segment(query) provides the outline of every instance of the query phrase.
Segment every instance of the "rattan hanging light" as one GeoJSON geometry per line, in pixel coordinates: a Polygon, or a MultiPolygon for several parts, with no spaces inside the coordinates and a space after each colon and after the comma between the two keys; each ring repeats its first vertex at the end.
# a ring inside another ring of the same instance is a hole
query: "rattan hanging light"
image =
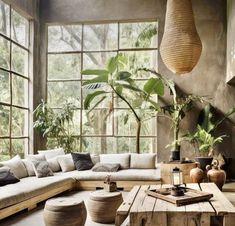
{"type": "Polygon", "coordinates": [[[160,53],[163,61],[168,68],[173,72],[177,74],[182,74],[190,72],[194,68],[198,61],[200,57],[202,49],[202,44],[199,36],[197,32],[195,24],[194,19],[191,0],[168,0],[167,5],[165,25],[164,33],[160,47],[160,53]]]}

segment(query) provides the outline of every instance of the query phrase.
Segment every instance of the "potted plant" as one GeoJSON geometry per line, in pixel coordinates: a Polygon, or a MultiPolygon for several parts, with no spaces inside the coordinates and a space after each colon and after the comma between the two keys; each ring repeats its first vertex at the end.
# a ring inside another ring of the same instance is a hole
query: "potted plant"
{"type": "Polygon", "coordinates": [[[217,143],[221,143],[222,142],[225,135],[220,135],[222,136],[215,137],[208,132],[199,125],[198,124],[196,131],[192,134],[187,134],[186,136],[186,140],[187,140],[194,145],[199,152],[200,156],[201,157],[195,157],[195,160],[200,163],[200,167],[204,170],[205,170],[206,166],[211,164],[214,154],[214,148],[217,143]]]}
{"type": "MultiPolygon", "coordinates": [[[[95,75],[95,77],[91,79],[84,82],[82,88],[90,90],[93,92],[86,96],[84,103],[84,109],[89,109],[89,112],[93,110],[96,107],[106,98],[108,94],[113,92],[116,96],[126,103],[136,120],[136,153],[140,153],[140,137],[141,127],[142,121],[146,118],[143,114],[144,110],[151,109],[151,115],[148,115],[148,117],[155,117],[160,108],[159,104],[154,100],[154,95],[158,95],[162,96],[164,93],[164,83],[162,78],[149,78],[145,83],[142,89],[138,86],[134,79],[132,79],[133,75],[129,71],[122,70],[125,65],[125,55],[121,54],[117,54],[116,56],[110,58],[105,69],[86,69],[82,71],[82,75],[95,75]],[[96,99],[96,103],[91,108],[91,103],[96,99]],[[134,95],[134,101],[132,100],[134,95]]],[[[125,120],[125,124],[128,120],[128,116],[125,120]]],[[[110,109],[112,112],[112,103],[110,109]]]]}
{"type": "Polygon", "coordinates": [[[72,133],[69,129],[73,122],[73,114],[75,107],[72,103],[66,103],[63,105],[61,110],[57,111],[55,111],[51,108],[42,100],[40,104],[38,105],[34,111],[34,115],[36,119],[34,122],[34,128],[38,130],[42,135],[44,138],[50,137],[55,139],[55,146],[63,148],[65,152],[71,152],[71,150],[74,150],[76,140],[72,133]]]}

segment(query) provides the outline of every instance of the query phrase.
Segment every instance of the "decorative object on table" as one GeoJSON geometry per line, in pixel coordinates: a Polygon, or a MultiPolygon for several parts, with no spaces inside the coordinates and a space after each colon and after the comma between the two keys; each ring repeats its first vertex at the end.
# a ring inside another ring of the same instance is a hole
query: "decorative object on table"
{"type": "Polygon", "coordinates": [[[158,189],[150,190],[146,190],[146,193],[150,196],[161,199],[174,204],[178,206],[186,205],[203,201],[208,201],[213,195],[209,193],[198,190],[193,189],[185,187],[180,187],[180,189],[184,190],[184,195],[182,196],[176,196],[172,195],[172,188],[158,189]]]}
{"type": "Polygon", "coordinates": [[[56,198],[50,199],[46,202],[43,213],[45,225],[48,226],[59,226],[57,225],[70,226],[74,225],[80,226],[84,226],[86,221],[87,215],[86,207],[85,206],[84,201],[80,200],[75,199],[77,198],[62,197],[58,197],[60,198],[56,198]]]}
{"type": "Polygon", "coordinates": [[[218,160],[214,160],[212,166],[212,167],[207,173],[208,181],[210,182],[214,182],[221,191],[222,191],[222,188],[226,180],[226,174],[224,170],[220,169],[219,165],[219,161],[218,160]]]}
{"type": "Polygon", "coordinates": [[[95,222],[100,223],[112,223],[115,221],[116,211],[123,201],[122,195],[121,192],[107,192],[104,190],[99,190],[91,193],[87,204],[88,210],[92,220],[95,222]]]}
{"type": "Polygon", "coordinates": [[[201,55],[202,48],[202,44],[199,36],[196,29],[192,7],[191,0],[168,0],[167,3],[166,18],[164,32],[160,47],[160,53],[163,61],[168,68],[174,73],[179,74],[190,73],[197,63],[201,55]]]}
{"type": "Polygon", "coordinates": [[[117,191],[117,186],[116,182],[112,181],[111,180],[111,175],[107,175],[104,182],[104,190],[108,192],[113,192],[117,191]]]}
{"type": "Polygon", "coordinates": [[[183,175],[181,170],[178,167],[174,167],[171,173],[172,184],[173,186],[171,189],[171,195],[174,196],[183,196],[184,194],[184,189],[183,189],[180,187],[183,183],[183,175]]]}
{"type": "Polygon", "coordinates": [[[204,171],[199,167],[199,163],[196,163],[196,167],[190,170],[190,177],[193,183],[202,183],[204,178],[204,171]]]}

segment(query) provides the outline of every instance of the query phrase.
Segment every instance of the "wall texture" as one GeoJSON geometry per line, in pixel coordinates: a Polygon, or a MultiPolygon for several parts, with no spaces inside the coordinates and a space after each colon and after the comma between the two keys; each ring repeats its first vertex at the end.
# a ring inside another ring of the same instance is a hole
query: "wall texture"
{"type": "MultiPolygon", "coordinates": [[[[212,104],[218,108],[221,113],[225,112],[228,108],[235,104],[235,87],[226,84],[226,31],[227,27],[226,14],[226,1],[222,0],[192,0],[196,23],[197,28],[203,44],[203,48],[202,55],[198,64],[191,73],[181,76],[173,75],[165,66],[159,56],[159,72],[174,80],[179,88],[184,92],[207,96],[212,104]]],[[[163,35],[166,5],[166,0],[121,0],[117,1],[113,0],[85,0],[41,0],[40,10],[41,12],[41,22],[51,24],[64,23],[62,24],[101,21],[129,20],[148,19],[158,19],[159,23],[159,44],[163,35]]],[[[158,119],[158,142],[158,157],[159,161],[168,160],[170,151],[164,147],[172,140],[172,134],[170,130],[170,122],[160,116],[158,119]]],[[[222,145],[218,146],[220,151],[229,157],[233,157],[235,152],[235,116],[232,116],[231,121],[227,121],[220,129],[218,133],[222,134],[226,132],[229,136],[222,145]]],[[[183,131],[195,128],[195,122],[199,111],[196,107],[183,121],[181,125],[183,131]]],[[[187,157],[193,157],[195,153],[192,147],[186,144],[182,144],[182,156],[187,157]]],[[[235,178],[235,165],[231,164],[231,168],[230,172],[235,178]]],[[[167,102],[167,97],[162,100],[167,102]]]]}

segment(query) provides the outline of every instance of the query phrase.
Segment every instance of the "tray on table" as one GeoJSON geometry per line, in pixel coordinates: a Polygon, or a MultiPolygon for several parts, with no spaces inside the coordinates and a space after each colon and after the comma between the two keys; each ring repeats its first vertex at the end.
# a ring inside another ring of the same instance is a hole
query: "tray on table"
{"type": "Polygon", "coordinates": [[[203,201],[207,201],[214,196],[213,195],[213,194],[185,187],[181,187],[181,189],[184,189],[184,193],[185,192],[183,196],[173,196],[170,194],[171,188],[167,188],[150,190],[146,190],[147,195],[164,200],[168,202],[170,202],[177,205],[178,206],[186,205],[194,203],[203,201]]]}

